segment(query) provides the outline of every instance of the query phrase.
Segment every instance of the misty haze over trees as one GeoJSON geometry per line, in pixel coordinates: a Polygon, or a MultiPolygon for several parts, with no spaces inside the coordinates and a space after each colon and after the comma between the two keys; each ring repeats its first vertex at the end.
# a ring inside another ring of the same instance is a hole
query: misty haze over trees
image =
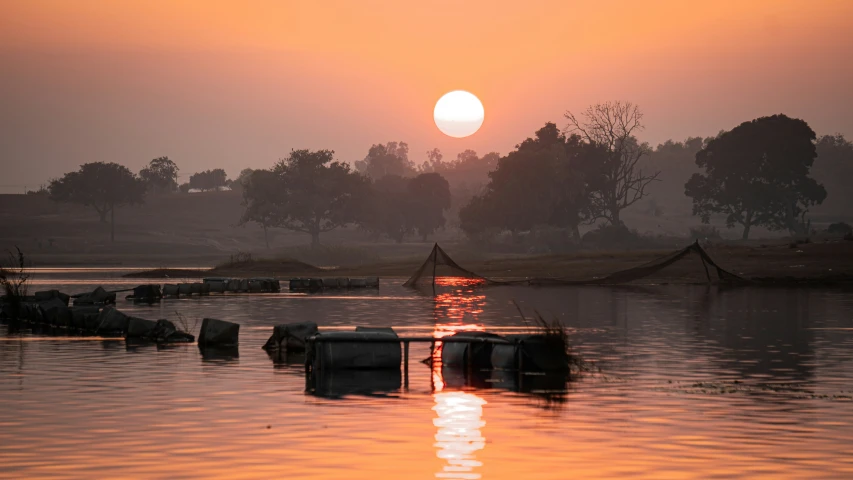
{"type": "Polygon", "coordinates": [[[595,104],[580,113],[566,112],[564,126],[548,122],[506,155],[465,150],[449,161],[438,148],[414,156],[404,140],[373,144],[363,159],[348,163],[335,159],[333,150],[296,150],[267,169],[245,168],[231,181],[223,168],[215,168],[191,174],[187,183],[179,184],[179,166],[167,156],[154,158],[137,175],[115,163],[92,162],[51,182],[45,192],[52,200],[90,206],[111,229],[111,239],[115,238],[114,218],[118,207],[143,203],[146,195],[162,195],[230,189],[240,192],[244,210],[241,218],[223,219],[240,225],[255,224],[263,230],[265,246],[270,247],[270,229],[282,229],[309,235],[313,247],[321,244],[323,234],[344,227],[356,229],[375,242],[383,238],[402,244],[409,236],[425,242],[449,226],[483,247],[504,234],[515,241],[523,235],[547,238],[550,245],[570,245],[638,235],[631,224],[639,213],[655,222],[674,216],[694,215],[698,222],[739,228],[741,238],[748,239],[755,226],[800,237],[813,234],[812,216],[841,217],[851,214],[853,191],[846,185],[853,176],[853,144],[840,134],[817,136],[805,121],[777,115],[755,119],[708,138],[694,137],[652,146],[641,141],[643,112],[628,101],[595,104]]]}

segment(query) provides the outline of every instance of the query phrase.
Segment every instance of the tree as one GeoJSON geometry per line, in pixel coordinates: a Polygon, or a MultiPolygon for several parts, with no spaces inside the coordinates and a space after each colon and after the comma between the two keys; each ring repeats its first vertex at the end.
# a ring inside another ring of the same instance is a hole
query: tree
{"type": "Polygon", "coordinates": [[[204,191],[216,190],[227,185],[227,175],[224,169],[219,168],[219,169],[208,170],[191,175],[189,182],[189,188],[204,191]]]}
{"type": "Polygon", "coordinates": [[[576,136],[566,138],[553,123],[548,123],[537,131],[534,138],[529,138],[517,146],[515,150],[499,160],[496,169],[489,173],[489,182],[484,193],[474,197],[459,213],[462,228],[471,236],[492,228],[505,229],[515,232],[528,230],[539,225],[549,225],[571,229],[574,237],[579,240],[578,224],[585,218],[587,205],[584,172],[592,154],[597,150],[576,136]]]}
{"type": "MultiPolygon", "coordinates": [[[[246,208],[240,220],[240,226],[252,222],[259,224],[263,229],[266,248],[269,249],[269,242],[268,229],[277,225],[279,211],[275,202],[278,196],[278,190],[281,186],[281,178],[270,170],[252,170],[240,183],[243,189],[243,206],[246,208]]],[[[241,173],[241,179],[244,173],[250,169],[244,169],[241,173]]]]}
{"type": "Polygon", "coordinates": [[[446,221],[443,213],[450,209],[451,203],[450,187],[448,181],[438,173],[422,173],[408,182],[407,189],[410,210],[408,217],[413,227],[421,236],[423,241],[426,241],[427,236],[445,225],[446,221]]]}
{"type": "Polygon", "coordinates": [[[269,212],[271,217],[269,224],[310,235],[313,248],[320,245],[320,234],[353,222],[357,219],[367,188],[366,178],[350,170],[349,165],[334,160],[334,152],[329,150],[293,150],[288,157],[278,162],[272,169],[273,178],[261,188],[250,188],[246,197],[247,210],[256,209],[261,212],[269,212]]]}
{"type": "Polygon", "coordinates": [[[149,192],[158,193],[170,193],[176,191],[178,187],[177,179],[179,169],[175,163],[166,156],[153,159],[149,162],[149,165],[141,170],[138,177],[144,181],[149,192]]]}
{"type": "Polygon", "coordinates": [[[230,181],[229,186],[232,190],[236,190],[245,191],[246,183],[250,181],[250,176],[256,171],[250,168],[243,168],[240,172],[237,178],[230,181]]]}
{"type": "Polygon", "coordinates": [[[853,188],[851,188],[851,179],[853,179],[853,144],[840,134],[824,135],[817,140],[816,147],[817,156],[812,171],[813,177],[826,187],[828,194],[826,200],[821,207],[821,212],[841,216],[845,216],[852,211],[853,199],[853,188]]]}
{"type": "Polygon", "coordinates": [[[408,145],[404,142],[389,142],[384,145],[380,144],[376,144],[371,147],[367,155],[363,160],[354,162],[357,171],[375,180],[383,177],[387,175],[395,175],[403,177],[413,176],[415,169],[414,165],[408,158],[408,145]]]}
{"type": "Polygon", "coordinates": [[[371,183],[369,197],[364,204],[364,209],[359,215],[359,223],[363,228],[372,233],[374,237],[384,234],[398,243],[402,242],[405,236],[413,231],[413,224],[410,219],[409,215],[411,211],[410,199],[406,191],[410,180],[397,175],[387,175],[371,183]]]}
{"type": "Polygon", "coordinates": [[[143,203],[146,186],[145,182],[137,177],[128,169],[121,165],[114,163],[95,162],[82,165],[78,171],[66,173],[62,178],[51,181],[49,188],[51,199],[60,202],[75,203],[93,207],[99,215],[100,221],[106,223],[107,214],[110,214],[111,242],[115,237],[115,209],[120,206],[143,203]]]}
{"type": "Polygon", "coordinates": [[[665,206],[668,211],[674,211],[689,212],[692,207],[691,201],[684,193],[684,183],[695,173],[699,172],[695,162],[695,155],[712,138],[690,137],[682,141],[669,140],[658,145],[645,157],[637,165],[645,171],[660,171],[659,181],[650,183],[646,189],[650,206],[658,205],[665,206]]]}
{"type": "Polygon", "coordinates": [[[617,101],[592,105],[578,117],[568,110],[565,115],[568,122],[566,132],[578,135],[586,142],[602,149],[606,153],[599,166],[597,181],[590,191],[590,210],[595,218],[602,218],[617,226],[621,224],[620,212],[646,196],[646,187],[658,178],[660,172],[645,173],[638,166],[638,162],[649,153],[649,147],[638,142],[635,136],[643,127],[642,122],[643,115],[639,108],[631,103],[617,101]]]}
{"type": "Polygon", "coordinates": [[[427,160],[423,162],[421,166],[418,167],[418,171],[421,173],[428,173],[435,172],[439,171],[442,167],[442,163],[443,155],[439,148],[434,148],[426,152],[427,156],[427,160]]]}
{"type": "Polygon", "coordinates": [[[709,223],[711,214],[725,214],[728,228],[738,224],[743,225],[743,239],[748,239],[751,226],[760,225],[775,230],[786,229],[792,233],[801,233],[808,228],[805,217],[811,206],[822,203],[827,191],[809,175],[816,153],[814,142],[816,135],[805,121],[781,115],[774,115],[745,122],[728,132],[724,132],[707,143],[696,155],[696,165],[705,172],[694,174],[685,185],[685,192],[693,201],[693,214],[701,216],[703,223],[709,223]]]}
{"type": "Polygon", "coordinates": [[[446,162],[440,161],[443,157],[437,148],[427,152],[428,160],[420,168],[420,173],[428,173],[432,172],[439,173],[449,182],[451,189],[451,205],[462,205],[466,203],[476,194],[481,192],[484,186],[488,181],[488,173],[496,168],[500,155],[495,152],[491,152],[479,158],[474,150],[466,150],[458,154],[455,160],[446,162]]]}

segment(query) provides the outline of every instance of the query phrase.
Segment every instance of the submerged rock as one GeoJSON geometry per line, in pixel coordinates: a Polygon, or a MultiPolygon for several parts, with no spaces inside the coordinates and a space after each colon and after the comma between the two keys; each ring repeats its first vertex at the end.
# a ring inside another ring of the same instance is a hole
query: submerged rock
{"type": "Polygon", "coordinates": [[[160,343],[187,343],[195,340],[194,336],[185,332],[179,331],[172,322],[162,319],[155,321],[132,317],[131,316],[128,323],[127,338],[145,340],[160,343]]]}
{"type": "Polygon", "coordinates": [[[129,317],[127,328],[127,338],[135,338],[150,339],[151,335],[155,328],[157,322],[136,317],[129,317]]]}
{"type": "Polygon", "coordinates": [[[401,348],[397,335],[393,333],[369,331],[357,332],[331,332],[318,335],[318,339],[313,346],[313,351],[309,353],[310,361],[314,369],[342,370],[347,369],[400,369],[402,357],[401,348]],[[321,338],[328,338],[332,341],[322,341],[321,338]],[[374,340],[388,340],[388,342],[378,342],[374,340]]]}
{"type": "Polygon", "coordinates": [[[492,351],[491,358],[492,367],[500,369],[517,370],[520,362],[521,370],[533,372],[560,372],[569,370],[569,356],[566,350],[566,345],[558,337],[539,334],[521,335],[511,337],[513,343],[506,345],[495,345],[492,351]]]}
{"type": "Polygon", "coordinates": [[[160,286],[155,284],[139,285],[133,289],[132,301],[141,302],[147,302],[152,303],[160,301],[163,296],[160,286]]]}
{"type": "Polygon", "coordinates": [[[285,350],[292,352],[301,351],[305,351],[305,338],[318,334],[318,327],[316,323],[312,322],[303,322],[301,323],[295,323],[278,325],[274,327],[272,335],[263,347],[266,351],[285,350]]]}
{"type": "Polygon", "coordinates": [[[176,326],[171,322],[164,319],[157,320],[157,322],[153,332],[151,334],[152,338],[159,343],[185,343],[192,342],[196,339],[192,334],[178,330],[176,326]]]}
{"type": "Polygon", "coordinates": [[[122,335],[126,334],[130,317],[120,312],[115,307],[107,307],[102,310],[98,318],[98,325],[95,331],[100,335],[122,335]]]}
{"type": "Polygon", "coordinates": [[[54,290],[35,292],[34,296],[34,300],[39,303],[53,299],[59,299],[66,307],[69,304],[70,296],[66,294],[54,289],[54,290]]]}
{"type": "Polygon", "coordinates": [[[238,344],[239,331],[240,325],[235,323],[209,318],[204,318],[202,324],[198,342],[200,346],[212,346],[216,345],[221,346],[232,346],[238,344]]]}
{"type": "Polygon", "coordinates": [[[84,306],[80,307],[76,306],[70,308],[72,317],[71,326],[74,328],[82,330],[92,330],[96,329],[100,310],[98,306],[84,306]]]}
{"type": "Polygon", "coordinates": [[[240,291],[240,283],[241,283],[239,279],[230,279],[227,283],[227,291],[236,293],[240,291]]]}
{"type": "Polygon", "coordinates": [[[172,284],[164,284],[162,290],[163,296],[179,296],[180,290],[178,285],[172,284]]]}
{"type": "Polygon", "coordinates": [[[72,326],[73,322],[72,310],[63,303],[59,298],[54,298],[50,300],[39,304],[39,308],[41,311],[42,321],[49,325],[57,327],[63,327],[67,328],[72,326]]]}
{"type": "Polygon", "coordinates": [[[444,339],[461,340],[471,339],[470,343],[454,341],[448,341],[442,342],[442,365],[447,366],[451,366],[468,367],[470,362],[470,367],[477,369],[486,369],[491,368],[492,364],[491,360],[492,352],[495,344],[480,341],[485,338],[498,339],[503,339],[500,335],[484,332],[471,331],[469,332],[459,332],[444,339]]]}
{"type": "Polygon", "coordinates": [[[116,294],[108,292],[99,286],[92,292],[80,295],[73,302],[74,305],[90,305],[111,304],[115,304],[116,294]]]}

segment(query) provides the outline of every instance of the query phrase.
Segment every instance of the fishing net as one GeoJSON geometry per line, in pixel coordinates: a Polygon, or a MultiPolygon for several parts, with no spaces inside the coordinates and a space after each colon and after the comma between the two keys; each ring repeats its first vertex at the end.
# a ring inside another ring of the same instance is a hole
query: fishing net
{"type": "Polygon", "coordinates": [[[639,266],[618,271],[604,276],[584,279],[575,279],[567,277],[542,278],[502,281],[486,278],[462,267],[454,261],[436,244],[427,260],[404,285],[411,287],[422,285],[439,285],[448,279],[469,279],[480,284],[571,285],[623,285],[638,282],[657,284],[662,283],[703,283],[730,284],[746,282],[745,279],[722,268],[710,257],[697,242],[685,248],[639,266]]]}
{"type": "Polygon", "coordinates": [[[419,269],[408,279],[404,286],[411,287],[426,285],[430,285],[435,286],[451,279],[457,280],[459,279],[468,280],[472,283],[497,283],[475,273],[462,267],[449,257],[445,251],[437,244],[435,244],[429,256],[419,269]]]}

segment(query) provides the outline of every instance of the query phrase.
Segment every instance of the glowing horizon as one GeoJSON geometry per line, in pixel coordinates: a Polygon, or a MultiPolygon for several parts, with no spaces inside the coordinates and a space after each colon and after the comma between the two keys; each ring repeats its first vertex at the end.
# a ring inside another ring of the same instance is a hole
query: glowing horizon
{"type": "Polygon", "coordinates": [[[0,102],[9,113],[1,131],[7,184],[35,186],[89,161],[117,161],[136,171],[156,156],[167,155],[179,164],[182,176],[210,168],[225,168],[232,179],[243,167],[267,168],[292,148],[333,149],[341,161],[361,160],[372,144],[403,139],[418,164],[428,149],[440,148],[447,159],[464,150],[506,153],[548,121],[563,124],[563,113],[606,100],[630,100],[646,113],[642,140],[655,145],[669,139],[712,135],[751,119],[779,112],[806,120],[818,134],[842,133],[853,137],[852,66],[843,60],[853,54],[853,1],[819,0],[805,5],[794,0],[754,0],[739,2],[623,1],[616,4],[574,4],[550,0],[534,8],[511,1],[436,2],[429,4],[372,0],[360,3],[332,0],[323,4],[258,0],[242,3],[193,0],[173,3],[42,0],[38,2],[7,2],[0,16],[0,59],[11,74],[0,77],[0,102]],[[488,128],[461,140],[441,134],[430,115],[439,96],[458,87],[474,92],[489,111],[488,128]]]}

